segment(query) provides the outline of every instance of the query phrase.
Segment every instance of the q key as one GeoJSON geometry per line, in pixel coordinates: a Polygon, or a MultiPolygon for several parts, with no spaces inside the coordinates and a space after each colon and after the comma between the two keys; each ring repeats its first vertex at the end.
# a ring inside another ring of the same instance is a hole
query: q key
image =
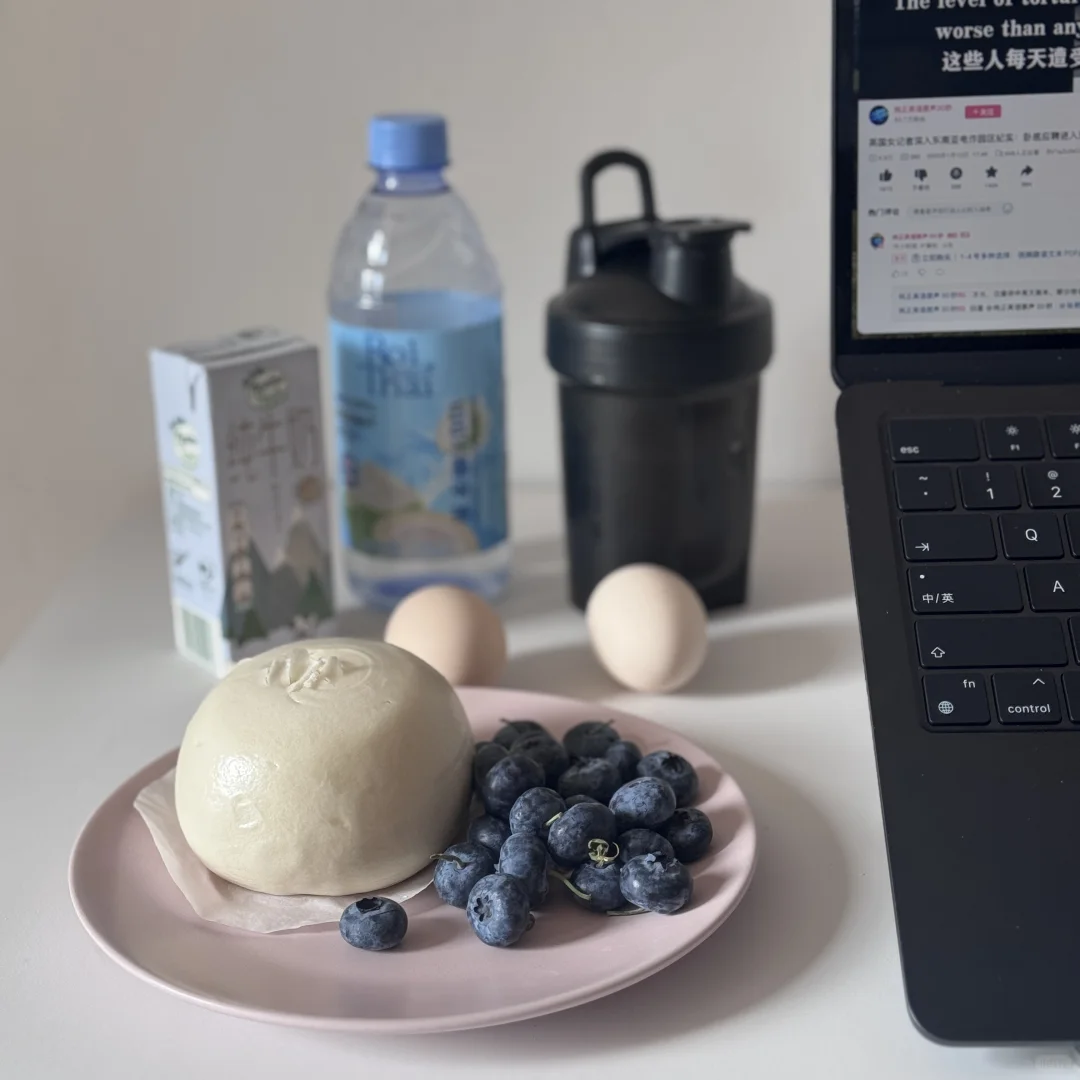
{"type": "Polygon", "coordinates": [[[1000,523],[1004,555],[1010,559],[1058,559],[1063,557],[1063,548],[1057,517],[1048,513],[1001,514],[1000,523]]]}

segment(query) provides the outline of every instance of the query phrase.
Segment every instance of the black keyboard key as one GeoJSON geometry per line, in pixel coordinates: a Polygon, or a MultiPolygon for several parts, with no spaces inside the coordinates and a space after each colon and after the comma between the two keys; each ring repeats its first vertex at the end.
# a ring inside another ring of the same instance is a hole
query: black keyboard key
{"type": "Polygon", "coordinates": [[[1062,717],[1060,702],[1055,677],[1048,671],[996,673],[992,678],[999,716],[1001,724],[1030,724],[1049,725],[1058,724],[1062,717]]]}
{"type": "Polygon", "coordinates": [[[943,510],[955,508],[955,501],[951,470],[942,466],[900,466],[893,471],[898,505],[901,510],[943,510]]]}
{"type": "Polygon", "coordinates": [[[1080,724],[1080,672],[1067,672],[1061,677],[1065,694],[1068,718],[1075,724],[1080,724]]]}
{"type": "Polygon", "coordinates": [[[949,561],[994,559],[997,553],[992,520],[988,515],[914,515],[901,517],[900,524],[905,554],[909,561],[949,561]]]}
{"type": "Polygon", "coordinates": [[[1024,466],[1024,473],[1029,501],[1033,507],[1080,507],[1080,463],[1060,463],[1053,465],[1024,466]]]}
{"type": "Polygon", "coordinates": [[[1015,509],[1021,506],[1021,497],[1015,469],[1007,464],[986,466],[963,466],[958,471],[963,506],[969,509],[1015,509]]]}
{"type": "Polygon", "coordinates": [[[1080,458],[1080,415],[1075,416],[1058,416],[1048,418],[1046,422],[1051,450],[1054,456],[1060,458],[1080,458]]]}
{"type": "Polygon", "coordinates": [[[1054,617],[973,618],[956,617],[952,618],[925,618],[916,620],[915,627],[921,665],[930,668],[1043,667],[1065,666],[1068,659],[1061,623],[1054,617]]]}
{"type": "Polygon", "coordinates": [[[1075,653],[1080,663],[1080,618],[1073,617],[1068,620],[1071,637],[1075,653]]]}
{"type": "Polygon", "coordinates": [[[1068,536],[1070,548],[1074,557],[1080,558],[1080,513],[1073,512],[1065,515],[1066,532],[1068,536]]]}
{"type": "Polygon", "coordinates": [[[950,673],[924,676],[924,687],[928,722],[932,725],[971,726],[984,725],[990,723],[990,714],[983,676],[978,674],[963,675],[950,673]]]}
{"type": "Polygon", "coordinates": [[[917,420],[893,420],[887,425],[891,453],[893,461],[973,461],[979,458],[979,446],[974,421],[965,419],[921,419],[917,420]]]}
{"type": "Polygon", "coordinates": [[[928,566],[909,569],[909,584],[913,609],[917,613],[970,613],[1017,612],[1023,610],[1023,600],[1016,569],[1007,564],[981,565],[956,564],[948,566],[928,566]]]}
{"type": "Polygon", "coordinates": [[[1038,611],[1080,611],[1080,565],[1072,563],[1052,565],[1034,565],[1026,567],[1025,572],[1032,609],[1038,611]]]}
{"type": "Polygon", "coordinates": [[[1004,555],[1010,559],[1057,559],[1063,557],[1063,550],[1058,522],[1053,514],[1030,513],[1026,514],[1003,514],[1000,519],[1004,555]]]}
{"type": "Polygon", "coordinates": [[[1038,459],[1044,456],[1042,425],[1037,418],[996,418],[983,421],[983,429],[988,455],[992,460],[1015,459],[1038,459]]]}

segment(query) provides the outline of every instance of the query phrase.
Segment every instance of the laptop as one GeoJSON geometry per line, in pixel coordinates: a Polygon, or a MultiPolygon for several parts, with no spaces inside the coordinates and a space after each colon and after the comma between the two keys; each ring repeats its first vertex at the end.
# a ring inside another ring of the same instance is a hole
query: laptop
{"type": "Polygon", "coordinates": [[[833,373],[842,391],[836,413],[848,525],[902,972],[911,1019],[929,1038],[952,1045],[1080,1041],[1080,34],[1080,6],[1048,0],[835,0],[833,373]]]}

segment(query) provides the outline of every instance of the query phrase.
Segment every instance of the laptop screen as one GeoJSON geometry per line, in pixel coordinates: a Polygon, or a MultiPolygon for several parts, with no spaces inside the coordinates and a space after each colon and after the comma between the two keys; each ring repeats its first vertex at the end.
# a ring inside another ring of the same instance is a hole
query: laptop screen
{"type": "Polygon", "coordinates": [[[838,0],[836,34],[836,342],[838,352],[915,351],[917,340],[933,337],[944,350],[1077,346],[1080,329],[1080,2],[1071,0],[838,0]]]}

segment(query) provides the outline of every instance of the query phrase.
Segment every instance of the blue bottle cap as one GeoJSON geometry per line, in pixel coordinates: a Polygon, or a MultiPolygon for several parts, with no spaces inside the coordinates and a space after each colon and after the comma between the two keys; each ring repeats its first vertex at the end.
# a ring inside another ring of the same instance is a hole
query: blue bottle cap
{"type": "Polygon", "coordinates": [[[374,169],[396,171],[414,171],[439,169],[448,165],[447,129],[445,118],[435,114],[392,114],[372,117],[369,126],[369,163],[374,169]]]}

